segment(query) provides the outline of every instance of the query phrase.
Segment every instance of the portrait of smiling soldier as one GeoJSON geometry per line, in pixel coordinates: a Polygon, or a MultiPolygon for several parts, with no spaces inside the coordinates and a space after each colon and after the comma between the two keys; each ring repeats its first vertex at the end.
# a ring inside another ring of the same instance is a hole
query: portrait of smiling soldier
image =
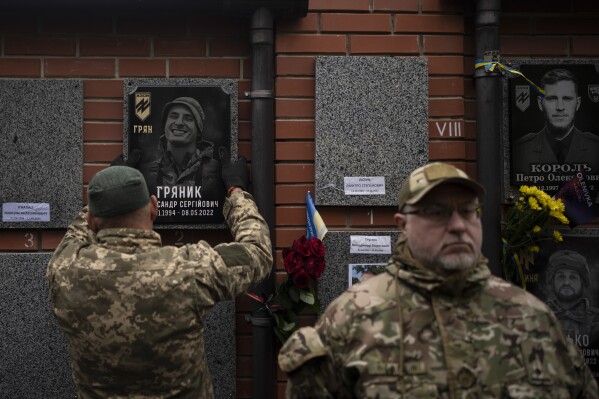
{"type": "Polygon", "coordinates": [[[218,150],[213,141],[205,139],[207,114],[197,99],[187,96],[179,96],[167,102],[163,106],[160,114],[159,127],[160,135],[155,142],[153,149],[145,147],[145,157],[141,150],[134,147],[124,165],[135,167],[141,171],[147,183],[150,193],[157,196],[159,208],[158,222],[188,222],[191,217],[199,217],[203,221],[213,223],[224,221],[221,215],[222,206],[226,191],[221,175],[222,161],[230,161],[230,151],[221,144],[218,150]]]}
{"type": "MultiPolygon", "coordinates": [[[[220,164],[214,157],[214,146],[212,142],[203,139],[202,135],[205,118],[204,112],[198,101],[190,97],[179,97],[165,105],[162,112],[163,134],[159,140],[160,151],[162,155],[159,164],[157,180],[157,185],[192,185],[213,186],[217,183],[222,183],[219,178],[220,164]]],[[[207,192],[204,186],[202,192],[207,192]]]]}

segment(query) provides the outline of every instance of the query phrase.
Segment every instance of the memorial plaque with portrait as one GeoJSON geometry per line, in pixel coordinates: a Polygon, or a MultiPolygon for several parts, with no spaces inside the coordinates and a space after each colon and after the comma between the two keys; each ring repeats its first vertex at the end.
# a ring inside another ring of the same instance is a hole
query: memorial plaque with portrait
{"type": "Polygon", "coordinates": [[[237,158],[237,81],[224,79],[134,79],[125,81],[125,153],[128,162],[141,171],[145,178],[151,194],[156,195],[158,202],[158,214],[155,224],[164,227],[225,228],[224,219],[222,212],[226,191],[221,175],[221,164],[237,158]]]}
{"type": "Polygon", "coordinates": [[[568,181],[577,176],[585,178],[588,183],[588,195],[597,204],[599,193],[599,62],[595,60],[516,60],[511,65],[544,91],[544,95],[540,94],[522,77],[510,73],[504,92],[507,104],[504,108],[504,125],[508,125],[504,132],[504,139],[507,145],[505,171],[510,174],[506,180],[506,195],[514,195],[520,185],[536,186],[552,196],[568,181]],[[506,129],[510,134],[505,135],[506,129]]]}
{"type": "Polygon", "coordinates": [[[527,290],[545,302],[557,316],[565,335],[579,347],[585,357],[585,361],[592,371],[595,378],[599,378],[599,283],[599,248],[596,244],[599,237],[599,229],[574,229],[570,230],[560,230],[565,241],[557,243],[550,239],[546,241],[534,259],[534,264],[525,271],[527,290]]]}

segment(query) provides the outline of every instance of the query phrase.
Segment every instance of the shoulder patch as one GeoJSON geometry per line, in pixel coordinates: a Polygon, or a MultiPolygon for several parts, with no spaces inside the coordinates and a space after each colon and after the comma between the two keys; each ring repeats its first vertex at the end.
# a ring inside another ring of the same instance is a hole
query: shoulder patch
{"type": "Polygon", "coordinates": [[[308,361],[315,358],[327,355],[326,349],[320,337],[315,328],[311,327],[303,327],[298,330],[286,341],[278,355],[278,363],[282,370],[287,373],[292,372],[308,361]]]}

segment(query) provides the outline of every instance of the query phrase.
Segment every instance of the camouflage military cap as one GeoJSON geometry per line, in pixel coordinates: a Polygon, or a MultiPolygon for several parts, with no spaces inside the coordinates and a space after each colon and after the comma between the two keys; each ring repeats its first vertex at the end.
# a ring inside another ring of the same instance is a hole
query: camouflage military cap
{"type": "Polygon", "coordinates": [[[317,331],[312,327],[303,327],[296,331],[284,344],[278,356],[279,365],[284,372],[289,373],[296,369],[306,362],[314,358],[326,355],[326,350],[317,331]]]}
{"type": "Polygon", "coordinates": [[[92,179],[89,184],[88,191],[88,202],[90,214],[96,217],[110,217],[128,213],[145,206],[150,201],[150,197],[144,177],[139,170],[126,166],[111,166],[97,173],[92,179]]]}
{"type": "Polygon", "coordinates": [[[416,169],[404,180],[400,189],[398,205],[400,210],[407,204],[414,204],[421,200],[426,194],[439,185],[451,183],[463,185],[472,190],[480,197],[484,194],[485,190],[482,186],[468,176],[465,172],[450,164],[439,162],[433,162],[416,169]]]}
{"type": "Polygon", "coordinates": [[[553,253],[549,258],[548,263],[550,267],[548,275],[548,281],[551,282],[558,270],[566,269],[573,270],[579,273],[586,287],[589,287],[591,278],[588,263],[585,257],[575,251],[569,250],[560,250],[553,253]]]}

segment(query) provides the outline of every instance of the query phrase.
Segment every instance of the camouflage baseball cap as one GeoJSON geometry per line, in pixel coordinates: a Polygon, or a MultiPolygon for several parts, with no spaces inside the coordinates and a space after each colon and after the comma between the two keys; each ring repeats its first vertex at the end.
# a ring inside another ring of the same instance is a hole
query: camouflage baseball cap
{"type": "Polygon", "coordinates": [[[139,170],[126,166],[111,166],[95,174],[88,186],[88,204],[91,215],[98,217],[108,217],[115,216],[131,212],[144,206],[149,202],[150,198],[147,186],[144,178],[139,170]]]}
{"type": "Polygon", "coordinates": [[[578,272],[583,280],[586,286],[590,286],[590,272],[587,260],[584,256],[575,251],[569,250],[560,250],[555,252],[549,257],[548,262],[550,266],[550,270],[548,274],[548,281],[551,282],[557,271],[563,269],[569,269],[578,272]]]}
{"type": "Polygon", "coordinates": [[[485,190],[479,183],[469,178],[467,174],[463,171],[450,164],[439,162],[433,162],[418,168],[411,173],[404,181],[400,189],[399,198],[399,207],[400,211],[406,204],[415,204],[434,188],[440,185],[450,183],[463,185],[473,190],[479,197],[484,195],[485,190]]]}

